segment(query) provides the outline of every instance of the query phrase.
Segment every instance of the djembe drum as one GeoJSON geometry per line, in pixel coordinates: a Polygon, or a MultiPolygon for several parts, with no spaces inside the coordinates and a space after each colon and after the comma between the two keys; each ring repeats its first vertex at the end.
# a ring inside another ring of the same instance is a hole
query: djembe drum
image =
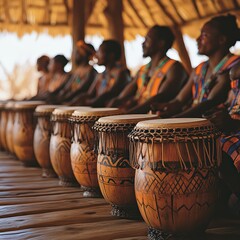
{"type": "Polygon", "coordinates": [[[187,119],[163,119],[139,122],[129,136],[130,142],[130,161],[132,166],[136,168],[135,183],[135,189],[136,197],[139,209],[143,218],[149,227],[149,239],[159,239],[163,233],[182,234],[187,234],[205,229],[210,220],[213,215],[217,201],[218,195],[218,187],[217,166],[221,158],[221,150],[219,142],[217,139],[218,133],[214,126],[205,119],[191,118],[187,119]]]}
{"type": "Polygon", "coordinates": [[[15,116],[15,118],[13,126],[13,139],[14,151],[18,159],[23,162],[26,166],[30,166],[37,165],[37,161],[36,161],[33,149],[33,137],[34,131],[36,124],[36,122],[34,118],[34,112],[35,108],[39,105],[44,104],[44,102],[42,101],[19,101],[14,104],[15,116]]]}
{"type": "Polygon", "coordinates": [[[40,105],[42,106],[38,106],[35,110],[35,115],[37,118],[37,125],[34,132],[34,138],[33,143],[35,156],[38,162],[42,169],[42,177],[55,177],[57,176],[52,167],[52,165],[50,159],[49,149],[50,143],[51,129],[51,124],[50,119],[51,115],[55,108],[59,108],[61,106],[59,105],[40,105]]]}
{"type": "Polygon", "coordinates": [[[0,103],[0,107],[1,113],[0,111],[1,116],[0,119],[1,117],[0,126],[0,134],[1,146],[4,150],[8,150],[7,145],[6,134],[7,118],[8,114],[7,116],[7,111],[5,107],[5,105],[8,103],[3,101],[0,103]]]}
{"type": "Polygon", "coordinates": [[[50,159],[54,170],[60,179],[59,184],[63,186],[79,186],[74,176],[73,171],[71,165],[70,155],[71,137],[71,132],[70,125],[68,119],[71,115],[76,109],[89,109],[89,107],[79,107],[75,106],[75,107],[63,107],[55,109],[52,113],[51,119],[52,123],[52,131],[50,139],[50,159]]]}
{"type": "Polygon", "coordinates": [[[70,153],[71,157],[71,161],[73,172],[77,180],[84,190],[83,197],[101,197],[97,176],[97,155],[95,147],[96,147],[97,143],[94,132],[92,128],[94,124],[99,118],[104,116],[120,114],[120,111],[116,108],[94,108],[84,111],[80,111],[78,110],[74,112],[69,120],[71,122],[73,131],[72,138],[71,152],[70,153]]]}
{"type": "Polygon", "coordinates": [[[127,137],[130,132],[139,121],[147,120],[157,118],[157,115],[143,114],[134,114],[130,115],[122,115],[102,117],[95,123],[94,128],[98,133],[99,144],[98,145],[98,151],[97,172],[100,189],[106,201],[112,205],[111,215],[126,218],[135,218],[139,216],[134,189],[134,184],[135,170],[130,166],[129,159],[129,141],[127,137]]]}
{"type": "Polygon", "coordinates": [[[14,154],[13,134],[14,119],[15,115],[14,104],[15,106],[15,101],[8,101],[5,106],[7,117],[6,132],[6,141],[8,151],[14,154]]]}
{"type": "Polygon", "coordinates": [[[3,148],[1,140],[1,120],[2,116],[1,118],[3,108],[4,106],[4,101],[0,101],[0,150],[4,149],[3,148]]]}

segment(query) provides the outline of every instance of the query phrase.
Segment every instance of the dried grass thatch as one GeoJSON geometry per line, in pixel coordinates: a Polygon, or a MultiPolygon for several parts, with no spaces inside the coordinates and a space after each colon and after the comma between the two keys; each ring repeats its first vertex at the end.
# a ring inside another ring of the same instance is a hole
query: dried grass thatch
{"type": "MultiPolygon", "coordinates": [[[[125,39],[131,39],[135,38],[136,34],[144,35],[148,28],[155,24],[160,24],[174,26],[180,26],[183,32],[192,36],[196,37],[203,22],[210,17],[220,14],[233,13],[240,19],[240,0],[123,0],[123,11],[124,31],[125,39]]],[[[20,35],[33,31],[42,32],[47,30],[49,34],[54,35],[71,33],[71,20],[73,4],[73,0],[0,0],[0,31],[6,30],[12,32],[16,32],[20,35]]],[[[104,13],[108,5],[108,0],[85,0],[86,10],[91,12],[86,25],[86,34],[100,34],[106,36],[108,30],[104,13]]],[[[118,0],[110,0],[113,1],[120,1],[118,0]]]]}

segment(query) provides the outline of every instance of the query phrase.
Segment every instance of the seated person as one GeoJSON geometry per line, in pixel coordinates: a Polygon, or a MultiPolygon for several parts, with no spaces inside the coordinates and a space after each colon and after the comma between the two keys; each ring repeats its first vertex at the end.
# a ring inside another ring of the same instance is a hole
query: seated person
{"type": "Polygon", "coordinates": [[[95,51],[94,47],[90,44],[85,43],[85,42],[81,40],[79,41],[78,41],[76,45],[75,60],[76,68],[66,84],[63,88],[58,94],[56,101],[55,102],[68,104],[71,100],[73,98],[81,93],[88,91],[89,88],[96,76],[97,72],[89,63],[95,53],[95,51]]]}
{"type": "Polygon", "coordinates": [[[51,59],[48,67],[51,80],[50,80],[47,92],[46,92],[39,97],[37,98],[40,100],[44,100],[48,102],[49,103],[54,103],[58,93],[64,86],[66,83],[70,75],[69,74],[65,72],[64,68],[68,62],[68,61],[64,55],[56,55],[55,57],[51,59]]]}
{"type": "Polygon", "coordinates": [[[169,27],[154,25],[148,32],[142,45],[143,49],[143,57],[150,57],[151,61],[147,64],[141,67],[132,82],[128,84],[121,94],[110,103],[109,106],[115,106],[123,108],[125,112],[134,113],[145,113],[149,111],[151,103],[155,101],[162,102],[168,101],[175,97],[187,80],[188,75],[181,63],[171,59],[166,56],[167,51],[171,48],[174,40],[174,35],[169,27]]]}
{"type": "Polygon", "coordinates": [[[48,67],[48,66],[50,62],[50,58],[48,56],[44,55],[37,59],[37,70],[42,73],[42,76],[39,77],[38,85],[37,94],[40,94],[46,92],[48,89],[49,84],[50,80],[49,72],[48,67]]]}
{"type": "Polygon", "coordinates": [[[64,55],[57,55],[52,59],[51,60],[49,66],[49,70],[52,76],[51,79],[48,90],[51,93],[55,92],[55,91],[61,87],[63,87],[64,82],[65,83],[69,76],[69,74],[65,72],[64,68],[69,61],[68,61],[64,55]]]}
{"type": "Polygon", "coordinates": [[[41,72],[41,76],[39,77],[38,82],[37,92],[36,96],[32,97],[31,100],[37,99],[44,95],[48,90],[49,83],[51,79],[50,76],[48,68],[49,62],[50,64],[50,59],[48,56],[44,55],[43,55],[37,59],[37,64],[36,62],[37,67],[37,71],[40,72],[41,72]]]}
{"type": "Polygon", "coordinates": [[[223,108],[212,110],[212,114],[207,115],[207,117],[217,128],[223,132],[223,134],[221,137],[221,141],[223,153],[222,157],[222,162],[220,166],[220,171],[222,179],[232,193],[229,199],[229,205],[231,212],[240,216],[240,62],[230,70],[231,83],[232,91],[234,97],[228,109],[228,112],[223,108]]]}
{"type": "Polygon", "coordinates": [[[238,39],[238,29],[235,16],[231,15],[219,16],[213,18],[202,26],[201,33],[197,40],[198,46],[198,52],[199,54],[208,56],[208,61],[202,63],[194,69],[187,83],[179,94],[174,99],[167,103],[162,103],[153,105],[153,110],[158,110],[159,117],[169,117],[173,116],[178,117],[200,117],[208,110],[217,105],[226,101],[230,87],[229,71],[233,65],[240,60],[239,56],[235,56],[229,52],[229,48],[235,45],[235,44],[238,39]]]}
{"type": "Polygon", "coordinates": [[[104,40],[96,53],[97,64],[105,66],[105,71],[102,73],[98,73],[94,81],[91,85],[87,93],[80,94],[76,98],[72,100],[72,105],[86,105],[96,107],[105,107],[112,98],[119,94],[129,81],[130,80],[129,71],[119,63],[121,56],[121,45],[115,40],[104,40]]]}

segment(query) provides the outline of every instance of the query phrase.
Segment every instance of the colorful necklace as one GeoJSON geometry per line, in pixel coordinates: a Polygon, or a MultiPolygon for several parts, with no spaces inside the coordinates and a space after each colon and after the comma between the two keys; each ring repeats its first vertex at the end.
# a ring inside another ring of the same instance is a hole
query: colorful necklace
{"type": "MultiPolygon", "coordinates": [[[[146,64],[144,70],[143,68],[143,73],[141,75],[142,82],[142,86],[146,86],[150,80],[150,79],[154,77],[155,74],[153,74],[153,76],[149,78],[148,75],[152,62],[151,60],[147,65],[146,64]]],[[[161,59],[156,67],[155,66],[154,73],[156,73],[158,69],[162,68],[162,67],[169,59],[166,55],[165,57],[161,59]]]]}
{"type": "Polygon", "coordinates": [[[202,89],[199,95],[198,99],[198,103],[202,102],[203,98],[204,100],[204,96],[209,90],[209,88],[213,80],[216,79],[215,77],[217,73],[221,70],[222,70],[222,68],[228,60],[232,55],[231,53],[230,53],[226,55],[214,68],[211,75],[206,79],[205,80],[206,76],[207,70],[209,66],[209,62],[208,61],[202,69],[201,76],[202,89]]]}

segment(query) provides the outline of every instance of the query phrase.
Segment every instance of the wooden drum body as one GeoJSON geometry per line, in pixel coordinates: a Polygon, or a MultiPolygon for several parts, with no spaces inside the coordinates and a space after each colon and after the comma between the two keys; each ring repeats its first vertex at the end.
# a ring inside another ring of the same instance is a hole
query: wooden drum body
{"type": "Polygon", "coordinates": [[[150,228],[149,233],[150,239],[157,239],[162,232],[178,234],[187,234],[205,229],[214,213],[215,208],[218,198],[218,192],[217,161],[221,160],[221,151],[219,142],[216,139],[218,134],[212,125],[205,119],[161,119],[139,122],[130,135],[130,153],[131,165],[136,168],[135,185],[135,190],[138,206],[142,216],[150,228]]]}
{"type": "Polygon", "coordinates": [[[7,117],[8,117],[6,108],[5,107],[5,106],[7,102],[6,103],[2,102],[0,104],[1,111],[0,114],[1,114],[0,119],[1,119],[0,124],[0,138],[1,146],[4,150],[8,150],[7,146],[6,133],[7,119],[8,121],[7,117]]]}
{"type": "Polygon", "coordinates": [[[54,170],[57,174],[60,180],[59,184],[63,186],[79,186],[74,176],[73,171],[71,165],[70,155],[71,137],[71,129],[69,124],[68,119],[71,115],[76,109],[81,108],[76,106],[77,107],[70,107],[58,108],[53,111],[51,119],[52,123],[52,133],[50,139],[50,159],[54,170]]]}
{"type": "Polygon", "coordinates": [[[10,101],[6,103],[5,107],[7,115],[6,133],[6,140],[7,148],[10,152],[14,154],[14,150],[13,135],[13,130],[15,115],[15,108],[14,110],[15,101],[10,101]]]}
{"type": "Polygon", "coordinates": [[[71,162],[73,171],[76,178],[79,183],[85,191],[83,195],[85,197],[101,197],[97,176],[97,159],[96,146],[97,142],[96,141],[94,132],[92,128],[94,124],[100,117],[110,115],[118,114],[121,112],[115,108],[96,108],[83,111],[75,111],[72,115],[71,119],[73,132],[72,138],[71,153],[71,162]]]}
{"type": "Polygon", "coordinates": [[[59,107],[59,105],[40,105],[42,106],[38,106],[35,110],[35,115],[37,118],[37,125],[34,132],[34,139],[33,144],[34,148],[34,152],[37,160],[42,169],[42,177],[55,177],[57,176],[53,169],[50,159],[49,146],[50,148],[50,138],[52,129],[50,119],[51,115],[54,110],[54,109],[59,107]]]}
{"type": "Polygon", "coordinates": [[[112,205],[112,209],[111,214],[115,216],[127,218],[136,218],[139,214],[136,202],[134,187],[135,170],[130,166],[129,157],[129,144],[128,135],[139,121],[157,118],[157,115],[141,114],[134,114],[130,115],[121,115],[105,117],[101,118],[95,123],[94,128],[98,133],[99,142],[98,149],[98,155],[97,168],[98,180],[101,191],[106,201],[112,205]]]}
{"type": "Polygon", "coordinates": [[[0,150],[3,150],[3,147],[1,139],[1,124],[2,112],[4,108],[4,101],[1,101],[0,99],[0,150]]]}
{"type": "Polygon", "coordinates": [[[37,106],[42,104],[45,102],[37,101],[28,101],[24,102],[16,102],[14,107],[15,109],[15,117],[13,129],[13,139],[14,151],[18,159],[24,163],[26,165],[35,165],[38,163],[37,162],[34,155],[33,146],[33,136],[36,123],[34,119],[34,111],[37,106]]]}

